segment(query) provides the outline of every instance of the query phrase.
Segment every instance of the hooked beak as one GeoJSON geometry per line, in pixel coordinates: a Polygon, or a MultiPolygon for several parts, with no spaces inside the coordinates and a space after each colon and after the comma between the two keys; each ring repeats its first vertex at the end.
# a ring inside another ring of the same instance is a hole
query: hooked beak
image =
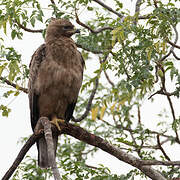
{"type": "Polygon", "coordinates": [[[65,33],[67,34],[65,35],[69,37],[76,33],[80,33],[80,30],[78,29],[71,29],[73,30],[67,30],[65,33]]]}
{"type": "Polygon", "coordinates": [[[75,32],[76,33],[80,33],[80,29],[76,29],[75,32]]]}
{"type": "Polygon", "coordinates": [[[67,32],[71,34],[80,33],[80,30],[78,29],[74,29],[67,32]]]}

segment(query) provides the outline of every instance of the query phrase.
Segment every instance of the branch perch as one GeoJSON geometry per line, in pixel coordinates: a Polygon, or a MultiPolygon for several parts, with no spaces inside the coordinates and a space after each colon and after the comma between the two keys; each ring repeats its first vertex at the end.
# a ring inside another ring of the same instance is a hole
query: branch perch
{"type": "MultiPolygon", "coordinates": [[[[103,139],[95,135],[90,133],[82,128],[69,123],[59,123],[61,127],[61,132],[58,133],[61,134],[67,134],[79,140],[87,143],[93,146],[97,147],[106,152],[110,154],[118,159],[135,167],[142,171],[145,175],[154,180],[165,180],[165,179],[160,173],[149,166],[147,164],[145,167],[146,160],[142,160],[135,157],[134,156],[127,153],[112,145],[103,139]]],[[[42,131],[40,133],[36,135],[34,134],[32,135],[23,147],[17,157],[10,169],[9,169],[5,175],[2,180],[8,180],[16,169],[24,157],[25,155],[31,147],[39,138],[43,136],[43,135],[42,131]]],[[[53,132],[57,132],[57,128],[53,125],[52,130],[53,132]]],[[[152,164],[152,160],[148,162],[152,164]]],[[[156,164],[159,161],[155,161],[156,164]]],[[[167,163],[170,164],[170,162],[167,163]]]]}

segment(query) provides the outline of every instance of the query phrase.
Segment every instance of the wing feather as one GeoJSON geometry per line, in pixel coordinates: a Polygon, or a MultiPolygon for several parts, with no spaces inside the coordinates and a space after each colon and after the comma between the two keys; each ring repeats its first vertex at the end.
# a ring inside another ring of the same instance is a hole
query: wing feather
{"type": "Polygon", "coordinates": [[[30,110],[31,124],[33,131],[39,118],[38,98],[39,95],[38,92],[35,92],[35,80],[36,80],[39,68],[43,60],[44,62],[45,58],[46,50],[45,44],[42,44],[35,52],[32,57],[29,68],[29,85],[28,83],[29,91],[29,102],[30,110]]]}
{"type": "MultiPolygon", "coordinates": [[[[73,113],[76,105],[77,99],[73,102],[74,103],[69,104],[66,110],[65,114],[65,118],[66,122],[70,122],[68,121],[73,117],[73,113]]],[[[85,64],[82,54],[78,51],[80,60],[82,65],[82,80],[83,78],[83,71],[85,64]]]]}

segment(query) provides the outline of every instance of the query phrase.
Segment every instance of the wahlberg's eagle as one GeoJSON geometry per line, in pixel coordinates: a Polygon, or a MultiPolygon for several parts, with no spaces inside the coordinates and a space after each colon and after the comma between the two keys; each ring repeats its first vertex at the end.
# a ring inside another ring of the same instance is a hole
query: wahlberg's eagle
{"type": "MultiPolygon", "coordinates": [[[[31,125],[34,132],[34,130],[37,122],[40,117],[48,117],[52,121],[56,121],[58,119],[63,119],[67,122],[71,119],[75,106],[80,88],[82,83],[83,75],[84,61],[74,42],[71,38],[72,34],[80,32],[73,27],[72,23],[67,20],[63,19],[52,19],[49,25],[48,24],[45,40],[45,44],[41,45],[35,52],[32,57],[30,64],[29,91],[29,99],[31,119],[31,125]]],[[[44,137],[39,139],[37,143],[38,155],[38,163],[40,167],[45,168],[49,167],[46,142],[44,137]]],[[[53,140],[56,152],[58,136],[54,133],[53,140]]]]}

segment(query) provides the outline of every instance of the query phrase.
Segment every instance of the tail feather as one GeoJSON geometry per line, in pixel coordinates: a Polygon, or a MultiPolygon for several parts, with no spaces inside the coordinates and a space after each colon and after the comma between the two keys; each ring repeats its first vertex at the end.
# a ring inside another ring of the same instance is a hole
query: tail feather
{"type": "MultiPolygon", "coordinates": [[[[50,167],[50,163],[51,164],[48,157],[47,146],[45,138],[43,137],[44,138],[40,138],[37,143],[38,155],[38,163],[39,167],[43,168],[47,168],[50,167]]],[[[58,136],[53,136],[53,141],[54,145],[55,155],[56,157],[56,152],[57,146],[58,136]]]]}

